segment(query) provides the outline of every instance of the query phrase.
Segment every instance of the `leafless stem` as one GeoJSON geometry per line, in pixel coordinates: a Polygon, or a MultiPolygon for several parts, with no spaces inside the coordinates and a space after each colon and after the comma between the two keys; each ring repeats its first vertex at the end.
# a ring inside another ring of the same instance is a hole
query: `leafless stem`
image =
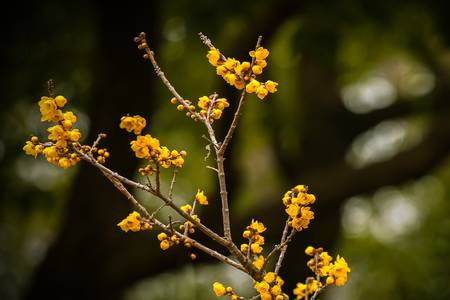
{"type": "Polygon", "coordinates": [[[206,166],[206,168],[210,169],[216,172],[217,172],[219,171],[215,168],[210,166],[206,166]]]}
{"type": "Polygon", "coordinates": [[[150,216],[150,218],[152,218],[163,208],[167,206],[165,203],[159,207],[154,211],[152,213],[150,216]]]}
{"type": "Polygon", "coordinates": [[[314,294],[312,296],[310,300],[315,300],[320,293],[327,287],[327,284],[324,285],[316,290],[314,294]]]}
{"type": "MultiPolygon", "coordinates": [[[[213,48],[218,50],[212,43],[210,39],[205,35],[201,32],[199,32],[199,36],[201,40],[207,47],[211,49],[213,48]]],[[[227,61],[227,58],[219,51],[221,58],[221,60],[226,61],[227,61]]]]}
{"type": "Polygon", "coordinates": [[[275,274],[279,274],[278,273],[281,267],[282,262],[285,256],[285,254],[287,250],[288,244],[292,239],[296,232],[296,231],[293,227],[291,231],[291,232],[284,242],[282,247],[280,251],[280,255],[276,264],[275,269],[275,274]]]}
{"type": "Polygon", "coordinates": [[[158,164],[156,167],[155,175],[156,177],[155,182],[156,180],[156,193],[160,193],[160,169],[158,164]]]}
{"type": "MultiPolygon", "coordinates": [[[[178,93],[174,87],[170,82],[162,71],[157,62],[154,53],[150,48],[145,38],[145,34],[141,33],[140,37],[141,44],[139,45],[140,49],[145,50],[146,54],[145,58],[148,58],[153,66],[156,74],[161,79],[163,83],[168,89],[171,93],[178,101],[180,103],[189,111],[189,105],[183,97],[178,93]]],[[[203,118],[196,112],[192,112],[197,119],[201,120],[203,118]]]]}
{"type": "Polygon", "coordinates": [[[91,148],[90,153],[92,153],[92,150],[97,147],[97,146],[99,143],[101,139],[106,137],[106,134],[102,133],[98,134],[98,135],[96,139],[92,145],[91,148]]]}
{"type": "Polygon", "coordinates": [[[276,245],[272,251],[268,254],[265,261],[265,265],[269,262],[272,257],[285,245],[286,239],[288,233],[290,217],[288,217],[285,223],[285,224],[280,242],[280,244],[276,245]]]}
{"type": "Polygon", "coordinates": [[[178,170],[178,168],[174,168],[173,173],[173,174],[171,182],[169,191],[168,196],[168,197],[172,202],[173,189],[176,182],[176,177],[178,170]]]}

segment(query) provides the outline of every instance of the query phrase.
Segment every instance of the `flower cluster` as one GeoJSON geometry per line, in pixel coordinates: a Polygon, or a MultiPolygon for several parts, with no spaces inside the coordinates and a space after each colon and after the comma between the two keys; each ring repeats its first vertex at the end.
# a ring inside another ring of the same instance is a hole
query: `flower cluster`
{"type": "Polygon", "coordinates": [[[288,295],[282,292],[281,288],[284,283],[280,276],[278,276],[273,272],[267,272],[263,278],[263,281],[254,283],[255,290],[259,293],[261,300],[278,300],[289,299],[288,295]]]}
{"type": "Polygon", "coordinates": [[[232,287],[225,287],[222,283],[218,282],[214,282],[213,285],[213,290],[216,295],[216,296],[220,297],[222,296],[229,295],[231,300],[236,300],[240,298],[233,292],[233,291],[232,287]]]}
{"type": "Polygon", "coordinates": [[[313,204],[316,199],[314,195],[307,193],[308,189],[305,185],[298,185],[285,193],[283,199],[282,198],[283,203],[286,207],[285,211],[289,216],[292,219],[289,224],[298,231],[308,228],[310,221],[314,218],[314,214],[311,210],[309,206],[313,204]]]}
{"type": "Polygon", "coordinates": [[[213,96],[211,97],[205,96],[203,96],[199,98],[197,105],[201,110],[200,111],[200,115],[204,117],[209,117],[210,121],[216,120],[220,119],[221,116],[224,109],[224,108],[229,107],[229,104],[226,98],[217,98],[213,96]]]}
{"type": "Polygon", "coordinates": [[[310,277],[306,278],[306,284],[302,283],[297,283],[297,286],[294,290],[294,294],[298,297],[295,299],[301,299],[307,295],[310,295],[316,293],[318,289],[331,285],[342,286],[347,282],[348,274],[351,270],[343,257],[337,256],[335,261],[333,263],[333,259],[322,247],[316,248],[309,246],[304,250],[307,255],[312,257],[307,263],[307,265],[315,274],[317,279],[310,277]],[[320,278],[325,278],[325,284],[317,280],[320,278]]]}
{"type": "Polygon", "coordinates": [[[41,114],[41,121],[53,122],[58,124],[47,128],[49,142],[40,143],[38,137],[34,136],[27,142],[23,148],[26,154],[34,156],[35,158],[40,154],[44,155],[47,161],[62,168],[66,169],[80,161],[80,157],[72,148],[72,143],[77,143],[82,136],[78,128],[72,128],[77,119],[74,113],[70,111],[64,112],[61,109],[67,104],[67,99],[63,96],[60,95],[54,98],[43,96],[39,102],[39,106],[41,114]]]}
{"type": "MultiPolygon", "coordinates": [[[[215,120],[217,120],[221,118],[223,110],[227,107],[229,107],[229,104],[226,98],[217,98],[217,94],[214,94],[210,96],[203,96],[198,99],[197,105],[200,110],[198,112],[200,116],[204,118],[208,118],[211,123],[215,120]]],[[[187,116],[195,120],[197,119],[195,112],[197,112],[195,107],[190,100],[183,100],[186,102],[188,109],[187,116]]],[[[177,110],[182,111],[185,109],[185,106],[181,104],[178,104],[177,110]]],[[[179,103],[177,98],[174,97],[169,101],[173,104],[179,103]]]]}
{"type": "Polygon", "coordinates": [[[131,148],[134,152],[136,157],[149,160],[149,164],[144,167],[139,169],[139,173],[144,176],[147,175],[151,175],[156,171],[157,167],[169,168],[171,166],[178,168],[182,167],[184,163],[184,158],[187,154],[186,151],[169,150],[167,147],[160,145],[160,141],[149,134],[144,135],[140,135],[141,131],[146,125],[146,120],[137,114],[136,116],[125,116],[121,118],[120,127],[130,132],[132,131],[137,135],[136,140],[130,141],[131,148]]]}
{"type": "MultiPolygon", "coordinates": [[[[182,206],[181,205],[180,209],[191,216],[194,220],[200,223],[201,221],[197,214],[193,214],[193,208],[191,205],[187,204],[182,206]]],[[[185,231],[186,235],[188,233],[192,234],[195,233],[195,226],[191,221],[187,221],[182,225],[180,225],[180,230],[181,230],[185,231]]]]}
{"type": "Polygon", "coordinates": [[[221,76],[229,84],[240,90],[245,89],[247,93],[255,93],[259,99],[264,99],[269,92],[273,93],[277,91],[277,83],[269,80],[264,83],[257,81],[255,76],[262,74],[264,69],[267,65],[266,60],[269,54],[268,50],[262,47],[258,47],[257,49],[249,52],[252,62],[245,61],[241,63],[241,62],[233,58],[225,58],[217,48],[211,48],[208,52],[207,57],[210,64],[216,68],[216,73],[221,76]]]}
{"type": "Polygon", "coordinates": [[[255,267],[259,270],[261,270],[264,264],[264,258],[261,254],[263,250],[262,244],[264,246],[264,237],[260,234],[266,230],[266,228],[263,223],[253,220],[252,219],[251,225],[247,226],[245,231],[243,233],[244,238],[248,239],[248,243],[244,243],[240,245],[240,249],[244,254],[253,255],[254,259],[253,263],[255,267]]]}
{"type": "Polygon", "coordinates": [[[145,118],[144,118],[139,115],[132,116],[127,115],[127,116],[122,116],[120,124],[120,128],[127,130],[129,132],[134,132],[134,134],[139,135],[143,129],[146,125],[146,121],[145,118]]]}
{"type": "Polygon", "coordinates": [[[143,220],[143,219],[139,213],[135,211],[131,212],[127,217],[117,224],[123,231],[127,232],[130,230],[134,232],[140,231],[143,230],[149,230],[151,229],[151,225],[143,220]]]}
{"type": "Polygon", "coordinates": [[[335,261],[333,262],[333,258],[325,251],[321,247],[317,248],[310,246],[305,249],[305,253],[310,256],[314,256],[307,263],[308,267],[317,275],[321,277],[326,277],[326,284],[329,285],[335,284],[336,286],[340,286],[344,285],[347,281],[347,275],[351,270],[343,257],[337,256],[335,261]]]}
{"type": "Polygon", "coordinates": [[[172,246],[176,244],[177,246],[180,242],[180,240],[174,233],[173,235],[169,237],[166,233],[162,232],[157,236],[157,237],[160,242],[160,247],[162,250],[166,250],[170,248],[172,246]]]}

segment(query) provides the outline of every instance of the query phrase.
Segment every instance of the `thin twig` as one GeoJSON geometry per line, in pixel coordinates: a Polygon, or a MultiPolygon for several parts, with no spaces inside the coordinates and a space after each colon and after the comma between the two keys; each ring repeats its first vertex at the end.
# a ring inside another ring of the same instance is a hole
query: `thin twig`
{"type": "Polygon", "coordinates": [[[280,255],[276,264],[274,273],[277,275],[281,267],[282,262],[285,256],[285,254],[287,250],[288,244],[292,239],[296,232],[296,231],[293,227],[289,236],[288,236],[283,244],[284,244],[281,249],[280,254],[280,255]]]}
{"type": "MultiPolygon", "coordinates": [[[[139,48],[145,51],[147,56],[144,58],[148,58],[153,66],[156,74],[161,79],[163,83],[168,89],[171,93],[178,101],[180,103],[189,111],[189,105],[187,101],[179,94],[171,83],[167,78],[164,73],[159,66],[155,58],[154,52],[150,48],[146,40],[145,35],[141,33],[140,38],[142,48],[139,48]]],[[[194,111],[195,112],[191,112],[197,119],[201,120],[202,118],[198,113],[194,111]]]]}
{"type": "Polygon", "coordinates": [[[178,170],[178,168],[174,168],[173,173],[172,179],[171,182],[169,191],[168,196],[169,199],[172,200],[173,190],[174,186],[176,182],[176,177],[178,170]]]}
{"type": "Polygon", "coordinates": [[[159,193],[160,193],[160,169],[158,164],[156,167],[156,180],[155,178],[156,182],[156,192],[159,193]]]}
{"type": "Polygon", "coordinates": [[[206,166],[207,169],[210,169],[216,172],[217,172],[219,171],[215,168],[210,166],[206,166]]]}
{"type": "Polygon", "coordinates": [[[285,245],[285,241],[288,233],[289,226],[289,222],[291,219],[292,218],[288,217],[285,223],[285,224],[280,242],[279,244],[275,246],[273,250],[267,255],[264,266],[266,265],[275,254],[277,252],[285,245]]]}
{"type": "Polygon", "coordinates": [[[95,149],[99,143],[101,139],[106,137],[106,134],[102,133],[98,134],[98,135],[96,139],[92,145],[90,151],[91,154],[94,148],[95,149]]]}
{"type": "Polygon", "coordinates": [[[312,296],[310,300],[315,300],[318,295],[329,285],[326,284],[316,290],[314,294],[312,296]]]}
{"type": "MultiPolygon", "coordinates": [[[[198,33],[201,40],[207,47],[211,49],[213,48],[217,50],[218,50],[212,43],[210,39],[205,35],[201,32],[198,33]]],[[[227,61],[227,58],[219,51],[221,58],[222,61],[227,61]]]]}
{"type": "Polygon", "coordinates": [[[152,213],[150,216],[150,218],[152,218],[162,209],[167,206],[165,203],[163,204],[154,211],[152,213]]]}

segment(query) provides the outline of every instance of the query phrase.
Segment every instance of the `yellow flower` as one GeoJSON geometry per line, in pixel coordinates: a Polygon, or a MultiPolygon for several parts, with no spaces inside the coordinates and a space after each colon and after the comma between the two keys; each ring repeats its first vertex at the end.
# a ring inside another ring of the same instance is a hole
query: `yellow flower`
{"type": "Polygon", "coordinates": [[[308,256],[313,256],[315,252],[315,248],[311,246],[308,246],[305,250],[305,254],[310,255],[308,256]]]}
{"type": "Polygon", "coordinates": [[[261,223],[252,219],[251,225],[247,227],[250,229],[252,229],[258,233],[261,233],[265,231],[266,229],[266,228],[263,223],[261,223]]]}
{"type": "Polygon", "coordinates": [[[40,154],[42,151],[42,150],[41,146],[37,145],[39,146],[34,145],[31,141],[27,141],[23,149],[27,155],[31,155],[34,156],[35,159],[39,153],[40,154]]]}
{"type": "Polygon", "coordinates": [[[41,121],[51,121],[56,122],[62,119],[62,114],[61,110],[57,109],[58,107],[54,99],[52,98],[43,96],[39,102],[38,103],[42,117],[41,115],[41,121]]]}
{"type": "Polygon", "coordinates": [[[280,295],[282,291],[280,286],[278,285],[273,286],[270,290],[271,294],[275,296],[276,296],[280,295]]]}
{"type": "Polygon", "coordinates": [[[229,104],[226,98],[221,98],[217,99],[215,103],[215,107],[220,110],[222,110],[227,107],[229,107],[229,104]]]}
{"type": "Polygon", "coordinates": [[[219,296],[224,296],[226,293],[226,289],[223,284],[222,284],[218,282],[214,282],[213,285],[213,290],[216,295],[216,296],[221,297],[219,296]]]}
{"type": "Polygon", "coordinates": [[[347,281],[347,277],[349,272],[351,272],[351,269],[349,268],[347,263],[344,258],[338,255],[335,262],[331,265],[331,270],[330,268],[329,274],[334,277],[336,286],[340,286],[344,285],[347,281]]]}
{"type": "Polygon", "coordinates": [[[81,134],[79,130],[80,129],[73,129],[75,130],[67,131],[67,136],[70,141],[75,142],[79,140],[81,136],[81,134]]]}
{"type": "Polygon", "coordinates": [[[257,59],[256,61],[255,59],[255,64],[261,67],[261,68],[265,68],[267,65],[267,64],[266,60],[262,59],[262,60],[257,59]]]}
{"type": "Polygon", "coordinates": [[[257,65],[253,65],[252,70],[253,73],[257,75],[262,74],[263,70],[263,68],[257,65]]]}
{"type": "Polygon", "coordinates": [[[260,82],[254,79],[252,79],[246,86],[246,92],[249,93],[254,93],[259,86],[260,86],[260,82]]]}
{"type": "Polygon", "coordinates": [[[265,86],[267,90],[271,93],[273,93],[277,91],[277,85],[279,84],[273,81],[269,80],[267,82],[266,80],[265,86]]]}
{"type": "Polygon", "coordinates": [[[216,71],[217,75],[223,76],[222,77],[226,75],[229,71],[224,65],[220,65],[222,66],[218,66],[216,69],[216,71]]]}
{"type": "Polygon", "coordinates": [[[214,66],[217,66],[219,62],[220,58],[220,54],[219,50],[215,48],[211,48],[211,49],[212,50],[208,51],[207,56],[209,63],[214,66]]]}
{"type": "Polygon", "coordinates": [[[188,213],[189,214],[192,210],[192,206],[188,204],[185,205],[180,207],[180,209],[186,213],[188,213]]]}
{"type": "Polygon", "coordinates": [[[256,89],[256,94],[258,98],[262,100],[263,99],[267,96],[268,92],[268,90],[262,85],[260,86],[256,89]]]}
{"type": "Polygon", "coordinates": [[[220,119],[221,115],[222,115],[222,111],[218,109],[213,109],[211,113],[211,116],[212,118],[217,120],[220,119]]]}
{"type": "Polygon", "coordinates": [[[195,194],[195,199],[199,204],[204,205],[208,205],[208,201],[206,196],[204,195],[204,191],[200,191],[200,189],[198,189],[196,196],[195,194]]]}
{"type": "Polygon", "coordinates": [[[65,135],[65,132],[62,126],[60,125],[54,125],[56,126],[49,127],[47,130],[48,134],[49,132],[48,138],[53,141],[58,141],[56,140],[64,139],[65,135]]]}
{"type": "Polygon", "coordinates": [[[268,283],[272,283],[275,279],[275,273],[273,272],[270,272],[266,273],[266,274],[263,279],[268,283]]]}
{"type": "Polygon", "coordinates": [[[293,294],[297,296],[296,299],[302,299],[305,295],[306,289],[306,285],[302,283],[297,283],[296,287],[293,291],[293,294]]]}
{"type": "Polygon", "coordinates": [[[173,165],[179,168],[181,168],[183,166],[184,162],[184,160],[182,156],[181,155],[179,156],[175,159],[174,159],[171,161],[173,165]]]}
{"type": "Polygon", "coordinates": [[[227,60],[224,64],[224,65],[227,69],[231,71],[235,69],[235,67],[237,67],[240,63],[239,61],[233,58],[227,58],[227,60]]]}
{"type": "Polygon", "coordinates": [[[248,244],[244,243],[240,245],[240,248],[241,252],[246,253],[248,252],[248,244]]]}
{"type": "Polygon", "coordinates": [[[260,47],[255,50],[249,52],[249,54],[252,58],[253,57],[258,60],[263,60],[267,58],[269,54],[269,51],[266,49],[262,47],[260,47]]]}
{"type": "Polygon", "coordinates": [[[271,300],[273,299],[271,293],[269,292],[264,293],[260,294],[260,296],[261,300],[271,300]]]}
{"type": "Polygon", "coordinates": [[[168,250],[166,249],[170,248],[170,241],[166,239],[164,241],[163,239],[160,243],[160,248],[163,250],[168,250]]]}
{"type": "Polygon", "coordinates": [[[49,146],[51,147],[47,147],[42,151],[44,155],[47,159],[50,158],[54,158],[58,156],[58,152],[56,147],[54,146],[49,146]]]}
{"type": "Polygon", "coordinates": [[[253,261],[253,265],[259,270],[261,270],[264,264],[265,260],[263,256],[261,254],[257,259],[253,261]]]}
{"type": "Polygon", "coordinates": [[[139,135],[144,127],[146,126],[146,122],[145,118],[144,118],[139,115],[136,115],[132,117],[130,116],[123,116],[120,123],[119,127],[128,131],[129,132],[133,131],[135,135],[139,135]]]}
{"type": "Polygon", "coordinates": [[[252,253],[256,254],[260,254],[263,250],[263,248],[258,244],[254,243],[252,244],[251,245],[251,249],[252,253]]]}
{"type": "Polygon", "coordinates": [[[202,96],[201,98],[200,96],[198,103],[197,102],[198,107],[204,110],[207,110],[209,106],[210,100],[208,96],[202,96]]]}
{"type": "Polygon", "coordinates": [[[160,241],[162,241],[166,239],[167,239],[167,234],[163,232],[162,232],[157,235],[157,239],[160,241]]]}
{"type": "Polygon", "coordinates": [[[263,281],[255,283],[254,287],[257,292],[261,294],[264,293],[268,292],[270,288],[270,286],[267,282],[263,281]]]}
{"type": "Polygon", "coordinates": [[[67,100],[64,96],[60,95],[56,97],[55,96],[55,100],[54,98],[56,105],[57,103],[57,106],[61,108],[64,107],[67,102],[67,100]]]}
{"type": "Polygon", "coordinates": [[[239,79],[237,75],[235,74],[229,73],[224,76],[224,80],[231,85],[235,85],[236,81],[239,79]]]}
{"type": "Polygon", "coordinates": [[[288,206],[285,210],[288,215],[292,218],[296,218],[297,216],[300,212],[300,208],[299,206],[295,204],[290,204],[292,205],[288,205],[288,206]]]}
{"type": "Polygon", "coordinates": [[[65,169],[69,168],[71,166],[71,162],[68,158],[64,157],[60,159],[59,158],[58,165],[61,167],[65,169]]]}
{"type": "Polygon", "coordinates": [[[123,231],[127,232],[130,230],[134,232],[139,231],[141,228],[140,221],[141,217],[139,213],[135,211],[131,212],[126,218],[116,225],[119,226],[123,231]]]}
{"type": "Polygon", "coordinates": [[[247,72],[250,67],[251,64],[250,63],[245,61],[234,68],[234,72],[235,71],[237,75],[242,76],[243,74],[243,73],[247,72]]]}
{"type": "Polygon", "coordinates": [[[146,158],[150,156],[150,152],[155,150],[159,148],[160,146],[159,140],[155,138],[151,137],[152,136],[148,134],[144,136],[139,135],[136,140],[133,141],[129,144],[131,144],[131,148],[135,153],[136,157],[141,158],[146,158]]]}

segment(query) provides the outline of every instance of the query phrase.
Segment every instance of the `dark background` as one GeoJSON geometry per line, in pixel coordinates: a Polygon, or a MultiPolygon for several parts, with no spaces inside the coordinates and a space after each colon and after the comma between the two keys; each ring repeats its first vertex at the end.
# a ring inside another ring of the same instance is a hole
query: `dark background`
{"type": "MultiPolygon", "coordinates": [[[[127,146],[131,137],[117,126],[121,116],[127,113],[144,115],[150,123],[147,130],[170,148],[185,149],[190,153],[178,181],[175,194],[180,204],[188,202],[199,187],[205,190],[212,204],[201,212],[202,221],[220,231],[218,195],[214,174],[206,168],[204,130],[189,120],[169,103],[170,96],[131,41],[140,31],[147,31],[150,44],[166,74],[184,97],[193,100],[216,91],[235,105],[238,94],[218,77],[205,59],[206,49],[196,36],[201,30],[227,55],[244,61],[261,33],[263,45],[271,50],[264,78],[279,82],[279,91],[261,102],[253,95],[248,97],[241,123],[231,147],[226,164],[235,240],[240,241],[239,231],[254,217],[270,227],[265,235],[269,243],[277,243],[285,220],[280,199],[286,190],[299,183],[307,184],[318,199],[315,209],[316,217],[309,230],[301,233],[290,248],[281,274],[289,291],[307,276],[303,251],[305,245],[324,246],[334,255],[343,254],[352,268],[348,285],[342,288],[330,288],[324,299],[449,299],[450,211],[450,18],[445,1],[177,1],[73,2],[44,0],[33,3],[11,3],[3,8],[0,151],[1,200],[0,205],[0,299],[212,299],[211,283],[218,279],[247,295],[252,282],[200,254],[193,265],[184,249],[160,250],[154,232],[125,234],[115,226],[131,209],[126,201],[101,174],[87,164],[65,171],[25,155],[20,149],[31,134],[45,136],[45,124],[40,123],[37,102],[46,92],[46,81],[51,78],[56,81],[58,93],[69,97],[69,106],[79,116],[79,126],[88,144],[101,131],[109,135],[104,144],[112,153],[108,165],[127,176],[133,177],[139,164],[127,146]]],[[[220,137],[232,115],[229,110],[215,126],[220,137]]],[[[135,192],[151,210],[159,205],[156,199],[135,192]]]]}

